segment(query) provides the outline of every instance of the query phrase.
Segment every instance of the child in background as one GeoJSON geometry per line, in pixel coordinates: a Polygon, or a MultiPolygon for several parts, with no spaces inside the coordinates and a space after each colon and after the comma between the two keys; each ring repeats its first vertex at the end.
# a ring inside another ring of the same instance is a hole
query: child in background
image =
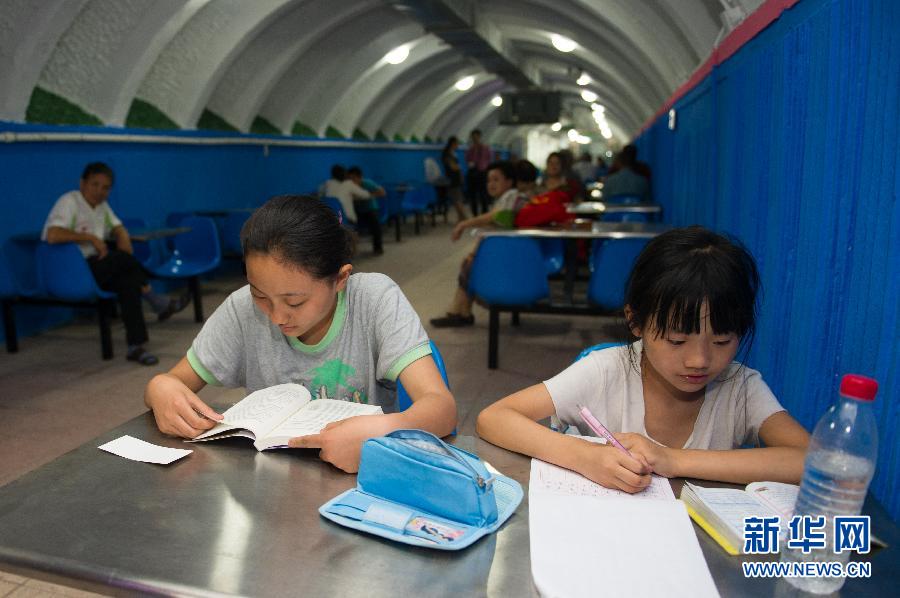
{"type": "Polygon", "coordinates": [[[549,380],[510,395],[481,411],[477,421],[478,435],[495,444],[569,469],[607,487],[636,493],[649,485],[651,472],[667,477],[686,477],[740,483],[763,480],[799,483],[809,435],[781,406],[758,372],[733,361],[740,347],[752,343],[759,276],[753,259],[741,245],[698,226],[672,230],[653,239],[638,257],[626,285],[625,318],[629,331],[637,340],[630,345],[592,352],[549,380]],[[576,425],[584,436],[593,434],[578,414],[579,406],[586,406],[632,454],[555,432],[537,422],[554,414],[566,425],[576,425]],[[737,448],[750,443],[758,448],[737,448]]]}
{"type": "Polygon", "coordinates": [[[429,341],[419,319],[399,287],[385,275],[373,273],[351,275],[352,234],[339,224],[337,216],[323,203],[312,197],[279,195],[255,211],[240,233],[249,284],[231,294],[207,321],[185,356],[170,372],[153,377],[145,392],[145,403],[153,412],[161,432],[191,439],[223,419],[195,394],[207,384],[246,388],[248,392],[287,382],[303,383],[314,398],[332,398],[380,405],[386,414],[354,417],[330,424],[318,434],[291,439],[290,447],[321,449],[320,458],[348,472],[357,471],[362,441],[403,428],[421,428],[442,437],[452,432],[456,424],[456,405],[432,358],[429,341]],[[413,403],[403,413],[396,413],[396,381],[401,380],[413,403]]]}

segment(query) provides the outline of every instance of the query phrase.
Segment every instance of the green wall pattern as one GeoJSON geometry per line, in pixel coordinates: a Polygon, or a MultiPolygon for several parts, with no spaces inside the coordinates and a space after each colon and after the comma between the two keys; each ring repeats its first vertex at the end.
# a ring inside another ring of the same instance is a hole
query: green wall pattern
{"type": "Polygon", "coordinates": [[[152,104],[138,98],[134,98],[125,121],[126,127],[168,130],[176,130],[181,128],[158,108],[152,104]]]}
{"type": "Polygon", "coordinates": [[[37,86],[33,90],[26,112],[26,122],[33,123],[64,125],[97,125],[102,126],[103,122],[97,117],[85,111],[80,107],[56,94],[37,86]]]}

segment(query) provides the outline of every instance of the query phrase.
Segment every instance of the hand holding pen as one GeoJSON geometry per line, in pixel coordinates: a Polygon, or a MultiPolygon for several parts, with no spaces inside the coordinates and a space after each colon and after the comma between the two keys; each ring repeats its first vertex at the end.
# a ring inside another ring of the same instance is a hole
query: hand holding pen
{"type": "Polygon", "coordinates": [[[581,405],[577,405],[579,415],[597,436],[606,439],[608,443],[625,454],[643,465],[650,471],[651,469],[646,460],[641,456],[636,457],[614,437],[612,433],[595,417],[587,407],[581,405]]]}

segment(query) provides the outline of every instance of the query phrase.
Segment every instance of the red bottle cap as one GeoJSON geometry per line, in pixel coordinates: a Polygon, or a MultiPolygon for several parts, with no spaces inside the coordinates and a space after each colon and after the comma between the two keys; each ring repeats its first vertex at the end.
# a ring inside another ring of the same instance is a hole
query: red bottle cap
{"type": "Polygon", "coordinates": [[[876,380],[864,376],[852,374],[847,374],[843,376],[840,387],[840,394],[857,399],[867,401],[873,401],[878,389],[878,384],[876,380]]]}

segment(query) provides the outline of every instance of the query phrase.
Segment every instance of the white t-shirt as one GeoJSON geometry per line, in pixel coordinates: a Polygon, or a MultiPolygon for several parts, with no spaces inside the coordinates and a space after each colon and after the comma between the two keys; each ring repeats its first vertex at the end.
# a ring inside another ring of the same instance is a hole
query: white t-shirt
{"type": "Polygon", "coordinates": [[[322,196],[329,197],[333,197],[339,200],[347,217],[355,222],[357,218],[353,203],[354,200],[371,199],[371,194],[348,178],[343,181],[338,181],[334,179],[329,179],[320,187],[319,191],[322,196]]]}
{"type": "MultiPolygon", "coordinates": [[[[63,195],[56,201],[47,218],[40,238],[46,242],[49,227],[59,227],[81,233],[88,233],[104,240],[114,228],[122,224],[106,201],[93,208],[78,190],[73,190],[63,195]]],[[[79,248],[86,259],[98,253],[90,242],[80,242],[79,248]]]]}
{"type": "MultiPolygon", "coordinates": [[[[582,435],[594,435],[578,414],[578,405],[586,406],[611,432],[632,432],[648,436],[644,420],[645,411],[642,382],[640,370],[642,343],[638,341],[633,344],[635,357],[633,366],[627,345],[594,351],[544,383],[553,401],[557,416],[563,424],[576,426],[582,435]]],[[[758,429],[770,415],[784,410],[762,378],[758,371],[733,363],[705,388],[705,396],[691,434],[682,448],[697,449],[730,450],[746,444],[759,445],[758,429]]]]}

